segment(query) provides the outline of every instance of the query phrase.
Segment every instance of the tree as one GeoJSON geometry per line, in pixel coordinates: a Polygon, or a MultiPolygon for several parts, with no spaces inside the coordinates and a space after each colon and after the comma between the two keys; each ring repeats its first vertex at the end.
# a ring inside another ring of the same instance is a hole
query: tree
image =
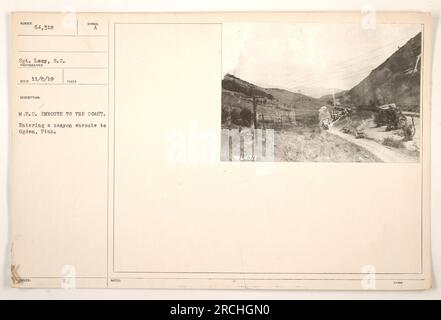
{"type": "Polygon", "coordinates": [[[245,108],[243,108],[240,112],[240,117],[244,126],[250,126],[253,120],[253,114],[249,109],[245,108]]]}
{"type": "Polygon", "coordinates": [[[231,113],[231,121],[232,123],[237,125],[241,125],[241,117],[239,109],[234,108],[231,113]]]}

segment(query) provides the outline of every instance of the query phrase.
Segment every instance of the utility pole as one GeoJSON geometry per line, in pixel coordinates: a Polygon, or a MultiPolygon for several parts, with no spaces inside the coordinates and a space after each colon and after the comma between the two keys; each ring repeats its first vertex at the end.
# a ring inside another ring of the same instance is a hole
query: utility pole
{"type": "Polygon", "coordinates": [[[255,95],[254,94],[254,90],[253,92],[253,115],[254,129],[257,129],[257,99],[255,95]]]}
{"type": "MultiPolygon", "coordinates": [[[[257,129],[257,124],[258,120],[257,113],[257,106],[259,102],[258,98],[259,99],[265,99],[265,96],[259,96],[255,94],[255,90],[253,88],[252,90],[252,94],[253,112],[253,121],[254,129],[257,129]]],[[[262,102],[265,103],[265,101],[262,102]]]]}

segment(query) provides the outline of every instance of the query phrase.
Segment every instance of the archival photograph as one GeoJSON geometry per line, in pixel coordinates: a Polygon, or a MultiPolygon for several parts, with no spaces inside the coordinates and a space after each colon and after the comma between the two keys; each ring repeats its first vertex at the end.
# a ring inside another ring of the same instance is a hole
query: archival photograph
{"type": "Polygon", "coordinates": [[[420,151],[421,76],[422,68],[422,27],[418,24],[377,24],[371,28],[357,24],[258,23],[224,23],[222,33],[222,95],[221,128],[222,132],[221,161],[333,162],[373,162],[406,163],[419,161],[420,151]]]}

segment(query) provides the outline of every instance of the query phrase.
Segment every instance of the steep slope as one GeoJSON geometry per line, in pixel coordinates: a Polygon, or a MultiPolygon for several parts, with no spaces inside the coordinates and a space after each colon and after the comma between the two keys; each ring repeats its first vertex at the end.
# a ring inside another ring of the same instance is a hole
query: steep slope
{"type": "Polygon", "coordinates": [[[222,89],[234,92],[240,93],[251,98],[253,95],[258,96],[262,96],[271,100],[274,98],[269,94],[262,88],[258,86],[243,80],[230,74],[226,74],[222,82],[222,89]]]}
{"type": "Polygon", "coordinates": [[[257,112],[264,115],[265,119],[284,119],[291,122],[294,118],[298,121],[310,121],[311,118],[317,118],[318,110],[322,104],[320,100],[301,94],[291,92],[287,90],[275,88],[264,88],[251,83],[229,74],[227,74],[222,81],[222,123],[228,122],[231,117],[238,119],[237,123],[244,123],[246,127],[251,122],[249,112],[253,110],[253,97],[259,97],[257,112]],[[244,121],[238,120],[244,116],[246,121],[244,121]]]}
{"type": "Polygon", "coordinates": [[[251,99],[253,95],[266,98],[269,103],[282,105],[287,109],[312,109],[315,113],[322,104],[319,100],[305,95],[278,88],[264,88],[251,83],[229,74],[227,74],[222,81],[222,89],[225,90],[238,93],[251,99]]]}
{"type": "Polygon", "coordinates": [[[276,99],[288,107],[293,109],[300,110],[298,109],[306,110],[310,110],[315,112],[319,109],[322,104],[319,100],[302,94],[292,92],[287,90],[275,88],[267,88],[263,90],[272,95],[276,99]]]}
{"type": "Polygon", "coordinates": [[[420,97],[421,45],[421,33],[419,33],[393,54],[383,63],[372,71],[368,76],[352,89],[347,92],[343,99],[343,102],[363,107],[367,107],[391,103],[395,103],[404,110],[419,112],[420,97]]]}

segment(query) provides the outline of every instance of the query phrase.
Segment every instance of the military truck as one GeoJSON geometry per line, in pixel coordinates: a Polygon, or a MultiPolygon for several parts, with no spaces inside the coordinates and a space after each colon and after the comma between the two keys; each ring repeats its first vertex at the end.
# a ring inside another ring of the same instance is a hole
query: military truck
{"type": "Polygon", "coordinates": [[[374,115],[374,121],[378,127],[382,126],[386,126],[385,130],[388,131],[401,129],[403,131],[404,139],[407,141],[412,140],[415,133],[415,125],[413,117],[410,117],[410,119],[404,115],[400,108],[394,104],[385,104],[387,105],[378,106],[375,114],[374,115]]]}

